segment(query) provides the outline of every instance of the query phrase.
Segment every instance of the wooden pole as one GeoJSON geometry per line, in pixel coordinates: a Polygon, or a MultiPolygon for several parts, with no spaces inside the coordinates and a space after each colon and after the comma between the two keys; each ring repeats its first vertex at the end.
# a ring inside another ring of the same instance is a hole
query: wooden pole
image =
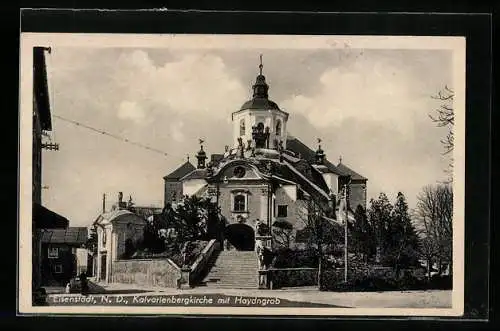
{"type": "Polygon", "coordinates": [[[348,225],[347,227],[348,222],[348,218],[347,197],[347,183],[344,187],[344,196],[345,206],[344,204],[345,212],[345,226],[344,231],[345,229],[344,244],[345,265],[344,276],[344,280],[347,284],[348,264],[348,225]]]}

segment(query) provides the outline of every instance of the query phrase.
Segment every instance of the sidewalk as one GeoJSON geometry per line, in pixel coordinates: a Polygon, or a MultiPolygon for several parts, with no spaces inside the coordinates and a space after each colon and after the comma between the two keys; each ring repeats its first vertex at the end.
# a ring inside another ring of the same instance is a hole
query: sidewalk
{"type": "Polygon", "coordinates": [[[314,287],[289,288],[276,290],[218,289],[199,287],[181,290],[173,288],[143,287],[126,284],[101,284],[97,283],[97,288],[103,289],[98,293],[91,291],[94,294],[98,295],[103,294],[128,296],[141,295],[148,295],[213,294],[253,297],[275,297],[292,301],[326,304],[345,307],[382,308],[450,308],[452,301],[451,295],[452,291],[431,290],[427,291],[398,291],[376,292],[320,292],[314,287]]]}

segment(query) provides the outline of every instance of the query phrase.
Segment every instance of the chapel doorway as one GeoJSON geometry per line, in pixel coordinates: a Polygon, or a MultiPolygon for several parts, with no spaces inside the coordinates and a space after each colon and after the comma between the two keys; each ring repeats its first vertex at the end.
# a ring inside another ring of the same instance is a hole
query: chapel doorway
{"type": "Polygon", "coordinates": [[[224,233],[224,237],[233,248],[237,250],[244,251],[253,251],[255,247],[255,236],[254,229],[246,224],[239,223],[237,224],[231,224],[226,227],[224,233]]]}
{"type": "Polygon", "coordinates": [[[100,281],[106,281],[107,265],[107,254],[102,254],[101,256],[100,281]]]}

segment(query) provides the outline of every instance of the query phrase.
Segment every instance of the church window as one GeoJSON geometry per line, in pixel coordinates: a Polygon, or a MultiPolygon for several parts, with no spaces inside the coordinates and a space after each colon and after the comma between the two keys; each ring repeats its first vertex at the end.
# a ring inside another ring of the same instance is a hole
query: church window
{"type": "Polygon", "coordinates": [[[275,131],[277,136],[281,136],[282,127],[281,126],[281,122],[282,121],[278,120],[276,125],[276,129],[275,131]]]}
{"type": "Polygon", "coordinates": [[[287,205],[278,205],[278,213],[277,217],[287,217],[287,205]]]}
{"type": "Polygon", "coordinates": [[[246,135],[245,134],[245,119],[241,119],[240,122],[240,136],[246,135]]]}
{"type": "Polygon", "coordinates": [[[242,212],[246,211],[246,197],[243,195],[239,194],[234,196],[234,203],[233,210],[236,212],[242,212]]]}

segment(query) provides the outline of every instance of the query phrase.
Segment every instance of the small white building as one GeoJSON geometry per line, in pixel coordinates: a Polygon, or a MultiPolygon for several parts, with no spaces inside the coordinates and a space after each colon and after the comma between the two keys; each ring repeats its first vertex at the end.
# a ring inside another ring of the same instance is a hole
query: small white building
{"type": "Polygon", "coordinates": [[[102,282],[111,282],[112,276],[112,265],[114,261],[120,260],[127,251],[128,247],[136,247],[138,243],[142,240],[146,221],[141,217],[127,210],[115,210],[100,215],[94,223],[97,227],[97,243],[96,280],[102,282]]]}

